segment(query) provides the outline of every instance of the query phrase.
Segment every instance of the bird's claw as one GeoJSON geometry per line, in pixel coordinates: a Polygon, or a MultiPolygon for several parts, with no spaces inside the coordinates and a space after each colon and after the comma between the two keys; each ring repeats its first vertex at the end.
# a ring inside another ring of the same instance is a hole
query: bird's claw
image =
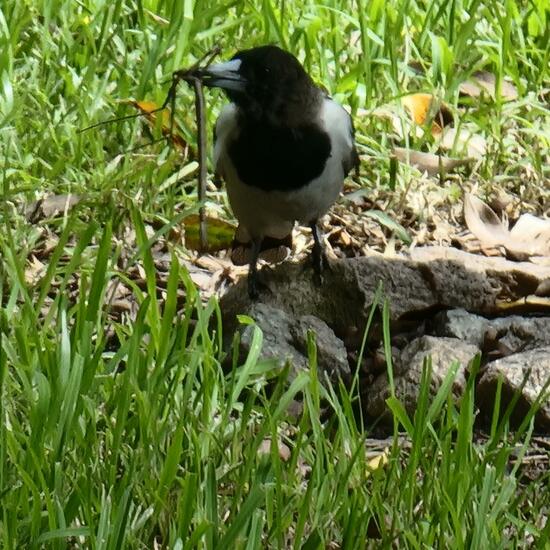
{"type": "Polygon", "coordinates": [[[258,272],[251,272],[248,277],[248,294],[251,301],[256,301],[259,299],[260,293],[266,293],[271,292],[269,288],[266,284],[261,281],[258,275],[258,272]]]}
{"type": "Polygon", "coordinates": [[[250,300],[254,301],[258,300],[259,296],[259,283],[257,273],[250,273],[248,277],[248,293],[250,300]]]}

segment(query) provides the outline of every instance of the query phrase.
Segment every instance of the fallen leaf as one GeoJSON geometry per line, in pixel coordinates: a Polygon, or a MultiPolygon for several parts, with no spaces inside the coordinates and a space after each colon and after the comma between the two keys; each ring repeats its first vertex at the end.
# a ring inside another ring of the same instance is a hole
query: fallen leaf
{"type": "Polygon", "coordinates": [[[505,312],[528,310],[534,309],[537,310],[550,311],[550,297],[542,297],[534,295],[529,296],[512,301],[501,300],[497,300],[495,304],[497,311],[507,311],[505,312]]]}
{"type": "Polygon", "coordinates": [[[388,455],[389,457],[389,450],[387,447],[382,453],[378,454],[372,458],[367,462],[367,471],[366,475],[369,476],[373,472],[380,469],[387,464],[389,460],[388,455]]]}
{"type": "MultiPolygon", "coordinates": [[[[287,259],[292,249],[294,241],[293,232],[282,238],[266,237],[262,240],[259,257],[267,262],[272,264],[279,263],[287,259]]],[[[236,229],[235,240],[231,255],[231,259],[234,265],[240,266],[248,264],[251,258],[251,252],[252,244],[245,228],[241,225],[236,229]]],[[[303,245],[307,242],[305,239],[303,245]]]]}
{"type": "Polygon", "coordinates": [[[38,282],[44,274],[46,269],[46,265],[39,260],[35,255],[31,255],[31,257],[25,269],[24,276],[27,283],[32,286],[38,282]]]}
{"type": "Polygon", "coordinates": [[[52,195],[34,202],[27,208],[27,219],[32,223],[36,223],[41,220],[46,218],[50,218],[69,211],[73,207],[80,202],[81,198],[80,196],[73,194],[62,194],[58,195],[52,195]]]}
{"type": "Polygon", "coordinates": [[[47,260],[51,254],[57,246],[59,242],[59,237],[55,233],[47,231],[45,234],[45,238],[41,240],[38,246],[34,248],[33,252],[36,257],[40,260],[47,260]]]}
{"type": "Polygon", "coordinates": [[[430,175],[435,175],[442,171],[447,172],[461,166],[471,163],[474,159],[469,158],[463,159],[458,159],[450,158],[435,154],[411,150],[399,147],[393,147],[393,155],[400,161],[417,167],[420,171],[425,171],[430,175]]]}
{"type": "MultiPolygon", "coordinates": [[[[206,225],[207,239],[207,251],[214,251],[231,248],[235,233],[235,226],[226,221],[220,219],[207,216],[205,221],[206,225]]],[[[198,214],[193,214],[185,218],[182,222],[185,232],[185,242],[188,249],[197,251],[200,250],[199,227],[200,223],[198,214]]]]}
{"type": "Polygon", "coordinates": [[[401,97],[401,103],[408,112],[415,123],[422,126],[431,121],[433,122],[431,129],[432,134],[439,134],[445,126],[452,124],[453,120],[452,114],[447,105],[442,102],[438,103],[436,98],[432,94],[422,93],[417,93],[401,97]]]}
{"type": "Polygon", "coordinates": [[[170,139],[172,143],[184,152],[188,152],[188,145],[187,143],[181,134],[181,131],[175,120],[172,127],[171,113],[168,108],[161,109],[160,106],[153,102],[149,101],[130,101],[131,106],[132,105],[144,114],[149,122],[151,127],[155,128],[157,121],[157,117],[161,112],[162,120],[161,128],[162,134],[170,139]]]}
{"type": "MultiPolygon", "coordinates": [[[[258,448],[257,452],[260,457],[269,456],[271,453],[272,440],[269,438],[265,438],[262,442],[258,448]]],[[[290,458],[291,454],[289,447],[285,444],[281,442],[277,442],[277,446],[278,454],[280,458],[283,462],[287,462],[290,458]]]]}
{"type": "Polygon", "coordinates": [[[349,247],[352,243],[351,238],[347,231],[344,229],[342,229],[339,234],[340,240],[343,246],[345,247],[349,247]]]}
{"type": "Polygon", "coordinates": [[[444,127],[449,126],[453,121],[453,117],[451,112],[446,104],[442,103],[436,104],[437,100],[432,94],[422,93],[418,93],[401,97],[401,104],[405,111],[410,117],[403,117],[402,111],[394,104],[383,105],[371,111],[360,111],[358,115],[372,115],[382,119],[390,121],[395,132],[402,140],[407,135],[414,135],[421,138],[424,132],[422,127],[431,121],[430,130],[433,136],[439,135],[444,127]]]}
{"type": "Polygon", "coordinates": [[[130,300],[126,299],[118,299],[113,301],[111,304],[111,308],[113,312],[120,314],[124,313],[128,313],[132,311],[133,304],[130,300]]]}
{"type": "Polygon", "coordinates": [[[550,220],[539,218],[531,214],[527,213],[520,216],[513,228],[511,229],[510,234],[515,249],[529,256],[550,256],[550,220]]]}
{"type": "Polygon", "coordinates": [[[550,297],[550,278],[549,278],[540,282],[535,291],[535,295],[539,297],[550,297]]]}
{"type": "Polygon", "coordinates": [[[524,260],[534,256],[550,257],[550,220],[538,218],[530,214],[522,214],[511,231],[508,228],[508,224],[499,218],[489,206],[472,194],[466,194],[464,198],[464,216],[468,229],[486,246],[503,246],[509,256],[516,260],[524,260]]]}
{"type": "MultiPolygon", "coordinates": [[[[260,251],[259,258],[270,264],[276,264],[284,261],[290,256],[290,249],[286,246],[282,245],[260,251]]],[[[238,266],[248,265],[251,258],[251,250],[250,246],[239,244],[233,248],[231,255],[232,262],[238,266]]]]}
{"type": "MultiPolygon", "coordinates": [[[[489,94],[492,98],[496,98],[496,77],[494,74],[487,71],[481,70],[473,73],[470,79],[460,84],[459,91],[464,95],[476,98],[481,96],[484,92],[489,94]]],[[[505,80],[501,80],[501,97],[507,100],[515,100],[519,98],[517,90],[513,84],[505,80]]]]}
{"type": "Polygon", "coordinates": [[[463,127],[459,129],[452,127],[448,127],[443,130],[440,143],[439,144],[441,148],[448,151],[453,149],[459,153],[464,154],[468,157],[479,160],[485,156],[487,147],[487,143],[484,137],[471,131],[467,128],[463,127]]]}
{"type": "Polygon", "coordinates": [[[464,216],[466,224],[469,230],[480,240],[482,244],[489,247],[502,245],[509,238],[509,232],[507,226],[495,213],[490,207],[478,198],[470,193],[466,193],[464,197],[464,216]]]}
{"type": "Polygon", "coordinates": [[[497,214],[501,212],[510,215],[513,213],[514,207],[514,197],[509,193],[502,189],[498,189],[495,196],[492,199],[490,205],[497,214]]]}
{"type": "Polygon", "coordinates": [[[186,265],[189,276],[195,285],[203,291],[210,287],[213,276],[211,272],[205,269],[200,268],[194,264],[186,265]]]}

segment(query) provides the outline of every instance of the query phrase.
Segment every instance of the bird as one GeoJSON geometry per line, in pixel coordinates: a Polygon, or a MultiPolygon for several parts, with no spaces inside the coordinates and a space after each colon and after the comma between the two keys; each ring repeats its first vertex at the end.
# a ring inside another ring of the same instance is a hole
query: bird
{"type": "Polygon", "coordinates": [[[275,45],[264,45],[239,51],[228,61],[212,64],[198,71],[203,84],[208,87],[222,89],[230,101],[222,108],[215,124],[213,157],[216,173],[225,181],[230,205],[239,224],[236,234],[236,242],[250,247],[248,294],[253,301],[259,297],[258,258],[263,249],[291,242],[293,226],[297,223],[311,228],[314,242],[312,252],[314,270],[320,280],[326,261],[319,221],[337,199],[342,189],[345,177],[359,162],[352,119],[345,109],[318,86],[293,54],[275,45]]]}

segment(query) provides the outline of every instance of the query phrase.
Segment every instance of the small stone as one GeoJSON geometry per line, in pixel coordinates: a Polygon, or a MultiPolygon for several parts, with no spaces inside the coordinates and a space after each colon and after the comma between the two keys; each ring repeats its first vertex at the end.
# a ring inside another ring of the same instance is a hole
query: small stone
{"type": "MultiPolygon", "coordinates": [[[[292,363],[291,378],[295,376],[298,371],[309,367],[309,361],[307,347],[307,332],[311,330],[315,332],[317,349],[317,364],[319,369],[321,382],[326,377],[335,382],[339,379],[348,380],[350,375],[350,370],[347,358],[347,353],[343,343],[323,321],[311,315],[307,315],[295,318],[281,310],[263,303],[256,303],[247,311],[247,315],[253,318],[263,334],[263,343],[261,355],[263,359],[271,358],[278,360],[282,369],[287,360],[292,363]]],[[[241,351],[245,357],[249,353],[254,331],[254,325],[249,325],[243,328],[241,339],[241,351]]]]}
{"type": "MultiPolygon", "coordinates": [[[[402,350],[400,356],[396,358],[394,368],[394,380],[396,396],[400,399],[409,414],[413,415],[416,408],[423,368],[424,360],[431,356],[432,374],[431,394],[435,395],[445,377],[456,360],[460,363],[453,386],[453,394],[457,397],[461,396],[466,386],[466,370],[470,362],[479,351],[478,347],[454,338],[423,336],[412,342],[402,350]]],[[[389,412],[385,402],[390,395],[390,387],[386,372],[376,378],[369,391],[366,407],[367,413],[373,417],[384,416],[389,412]]]]}
{"type": "MultiPolygon", "coordinates": [[[[520,390],[522,383],[526,377],[526,382],[521,392],[521,397],[512,416],[512,422],[519,423],[525,416],[530,406],[534,403],[550,376],[550,346],[540,348],[510,355],[492,362],[487,365],[478,383],[477,390],[477,398],[479,406],[488,415],[492,414],[494,403],[494,398],[499,378],[502,377],[502,410],[504,410],[516,391],[520,390]]],[[[550,429],[550,400],[548,396],[543,402],[541,407],[536,416],[536,420],[539,426],[547,430],[550,429]]]]}

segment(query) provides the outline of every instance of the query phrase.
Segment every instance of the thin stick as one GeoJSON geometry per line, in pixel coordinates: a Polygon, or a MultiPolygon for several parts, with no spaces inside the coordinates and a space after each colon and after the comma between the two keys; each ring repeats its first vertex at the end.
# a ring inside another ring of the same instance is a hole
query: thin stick
{"type": "Polygon", "coordinates": [[[205,118],[205,104],[202,83],[199,78],[193,78],[192,80],[195,93],[195,101],[198,137],[198,160],[199,164],[198,185],[198,198],[201,205],[199,211],[199,244],[202,253],[207,250],[207,238],[204,201],[206,197],[206,189],[207,169],[206,160],[207,140],[205,118]]]}
{"type": "Polygon", "coordinates": [[[77,134],[85,132],[103,125],[150,115],[164,110],[175,98],[176,90],[178,84],[180,80],[191,81],[198,77],[195,73],[200,69],[206,67],[211,63],[215,56],[219,54],[221,50],[220,46],[216,46],[207,52],[190,68],[176,70],[172,75],[172,82],[165,100],[161,106],[149,112],[127,115],[101,121],[84,128],[78,129],[77,134]],[[203,67],[200,65],[205,62],[203,67]]]}
{"type": "MultiPolygon", "coordinates": [[[[150,115],[163,110],[170,104],[171,108],[169,134],[172,135],[174,125],[176,90],[180,79],[193,84],[195,95],[195,104],[198,138],[198,161],[199,165],[198,186],[198,198],[201,205],[199,211],[199,244],[201,252],[206,251],[208,246],[205,209],[207,170],[206,160],[207,142],[205,108],[205,104],[200,71],[209,65],[222,49],[216,46],[204,54],[191,68],[177,70],[172,75],[172,81],[167,95],[162,105],[148,113],[141,113],[115,118],[97,123],[77,131],[80,133],[100,126],[104,124],[150,115]]],[[[134,150],[142,147],[138,146],[134,150]]]]}
{"type": "Polygon", "coordinates": [[[165,107],[164,105],[146,113],[140,113],[122,116],[123,117],[118,117],[101,121],[89,126],[84,128],[78,129],[76,133],[79,134],[104,125],[121,121],[128,120],[151,115],[163,110],[165,107]]]}

